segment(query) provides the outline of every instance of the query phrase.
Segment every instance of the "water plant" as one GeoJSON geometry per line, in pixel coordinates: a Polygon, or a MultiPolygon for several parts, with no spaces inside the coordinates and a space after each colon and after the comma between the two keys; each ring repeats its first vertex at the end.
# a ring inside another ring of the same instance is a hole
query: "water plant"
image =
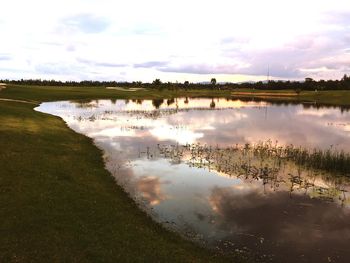
{"type": "Polygon", "coordinates": [[[350,159],[349,154],[342,152],[338,152],[334,149],[320,150],[309,150],[304,148],[291,145],[279,145],[278,142],[273,143],[270,140],[265,142],[259,142],[255,144],[236,144],[232,146],[226,147],[213,146],[199,143],[183,145],[175,144],[168,145],[160,144],[153,148],[147,147],[147,151],[143,151],[139,157],[144,153],[143,157],[152,158],[163,158],[170,159],[172,164],[177,164],[184,162],[191,167],[206,169],[210,171],[215,171],[225,176],[234,177],[249,181],[260,181],[265,191],[275,191],[281,188],[292,193],[297,192],[307,194],[311,197],[321,199],[324,201],[332,202],[336,201],[344,205],[347,201],[346,193],[349,188],[349,169],[350,159]],[[318,183],[319,179],[327,183],[327,187],[318,183]]]}

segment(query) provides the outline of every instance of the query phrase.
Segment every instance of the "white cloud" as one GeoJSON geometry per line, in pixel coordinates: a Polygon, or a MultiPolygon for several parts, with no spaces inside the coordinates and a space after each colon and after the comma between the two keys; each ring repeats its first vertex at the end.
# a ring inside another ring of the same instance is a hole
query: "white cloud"
{"type": "Polygon", "coordinates": [[[177,80],[204,81],[214,75],[220,81],[265,78],[267,65],[271,65],[271,74],[278,78],[301,78],[308,76],[319,78],[338,78],[350,69],[348,61],[350,32],[349,24],[350,4],[347,0],[339,0],[336,4],[325,0],[295,1],[259,0],[237,1],[220,0],[214,1],[165,1],[155,0],[145,1],[137,0],[125,1],[69,0],[55,1],[34,0],[30,1],[7,1],[1,0],[2,12],[0,27],[3,37],[0,43],[1,53],[7,55],[11,60],[0,60],[0,69],[3,77],[19,78],[26,77],[34,77],[68,79],[102,79],[150,81],[155,78],[173,81],[177,80]],[[68,64],[70,72],[58,70],[68,64]],[[79,59],[84,59],[92,63],[83,65],[79,59]],[[136,67],[132,65],[144,65],[144,67],[136,67]]]}

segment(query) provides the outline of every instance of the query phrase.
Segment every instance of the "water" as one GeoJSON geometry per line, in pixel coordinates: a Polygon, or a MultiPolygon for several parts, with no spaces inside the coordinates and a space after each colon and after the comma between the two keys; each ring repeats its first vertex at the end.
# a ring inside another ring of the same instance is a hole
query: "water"
{"type": "Polygon", "coordinates": [[[253,144],[264,142],[274,147],[292,144],[296,146],[350,152],[350,114],[337,108],[317,108],[300,105],[274,105],[263,102],[245,102],[237,100],[213,99],[191,99],[181,98],[174,100],[156,100],[152,101],[104,100],[84,102],[54,102],[41,104],[36,110],[62,117],[73,130],[93,138],[97,146],[103,149],[106,166],[119,183],[154,219],[196,241],[221,250],[225,253],[238,253],[250,255],[261,261],[288,262],[350,262],[350,202],[349,197],[350,181],[339,174],[307,169],[289,161],[261,158],[244,149],[246,143],[253,144]]]}

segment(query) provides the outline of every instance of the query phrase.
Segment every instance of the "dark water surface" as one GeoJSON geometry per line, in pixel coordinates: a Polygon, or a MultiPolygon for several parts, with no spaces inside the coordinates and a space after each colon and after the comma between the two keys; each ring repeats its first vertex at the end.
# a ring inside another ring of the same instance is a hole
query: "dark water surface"
{"type": "Polygon", "coordinates": [[[93,138],[97,146],[104,150],[106,166],[116,179],[135,200],[156,220],[190,238],[228,253],[235,252],[253,254],[258,260],[280,262],[350,262],[350,203],[349,198],[350,182],[346,177],[321,171],[314,171],[280,159],[257,157],[243,149],[246,143],[253,144],[263,142],[274,147],[292,144],[296,146],[350,152],[350,113],[334,108],[306,108],[301,105],[274,105],[262,102],[244,102],[237,100],[215,99],[190,99],[183,98],[174,100],[160,100],[148,101],[104,100],[85,102],[53,102],[41,104],[36,110],[62,117],[73,130],[93,138]]]}

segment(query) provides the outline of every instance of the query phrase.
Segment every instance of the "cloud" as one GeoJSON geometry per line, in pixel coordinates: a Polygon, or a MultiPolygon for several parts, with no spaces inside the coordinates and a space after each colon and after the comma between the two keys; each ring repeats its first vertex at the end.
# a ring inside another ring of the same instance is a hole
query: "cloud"
{"type": "Polygon", "coordinates": [[[64,75],[75,73],[76,69],[76,67],[75,66],[67,65],[63,63],[42,63],[35,66],[35,71],[39,73],[45,74],[64,75]]]}
{"type": "Polygon", "coordinates": [[[104,31],[109,27],[110,23],[110,21],[106,18],[102,17],[98,17],[92,14],[80,14],[74,16],[68,17],[62,20],[63,25],[68,28],[72,30],[90,34],[91,33],[99,33],[104,31]]]}
{"type": "Polygon", "coordinates": [[[65,45],[60,41],[44,41],[42,42],[41,43],[41,44],[49,46],[57,46],[57,47],[65,45]]]}
{"type": "Polygon", "coordinates": [[[247,48],[240,38],[228,37],[220,40],[220,44],[217,48],[221,54],[209,62],[195,61],[195,59],[190,62],[182,61],[174,61],[172,64],[156,66],[157,70],[164,72],[178,73],[201,74],[240,74],[254,76],[266,76],[269,68],[269,73],[271,77],[286,79],[298,79],[306,77],[312,72],[320,75],[331,72],[343,72],[349,70],[350,66],[349,48],[350,30],[344,29],[336,31],[328,31],[306,35],[300,35],[289,41],[280,45],[273,47],[249,47],[250,39],[244,39],[248,46],[247,48]]]}
{"type": "Polygon", "coordinates": [[[228,36],[230,37],[225,37],[220,40],[220,44],[224,45],[233,44],[245,44],[249,43],[249,38],[247,37],[240,37],[228,36]]]}
{"type": "Polygon", "coordinates": [[[7,60],[11,60],[12,58],[13,57],[7,54],[0,54],[0,61],[7,60]]]}
{"type": "MultiPolygon", "coordinates": [[[[315,1],[303,1],[281,3],[277,0],[273,0],[267,5],[258,1],[239,1],[233,6],[232,1],[220,1],[213,13],[213,4],[179,1],[183,3],[164,3],[159,0],[149,3],[129,1],[121,3],[114,1],[78,0],[73,3],[66,0],[58,1],[39,1],[42,8],[25,12],[31,8],[30,3],[25,4],[18,0],[7,1],[3,8],[7,10],[0,18],[1,32],[8,37],[1,40],[1,51],[17,55],[11,66],[21,69],[28,58],[32,60],[34,65],[46,61],[54,64],[60,61],[65,64],[73,63],[80,67],[82,62],[72,60],[72,53],[81,58],[91,58],[91,53],[96,63],[86,64],[91,71],[98,71],[100,66],[105,68],[98,77],[107,79],[116,73],[109,72],[107,68],[119,67],[118,62],[128,64],[125,77],[129,81],[137,80],[148,81],[155,78],[160,78],[164,81],[174,81],[178,80],[201,81],[209,74],[220,74],[216,78],[220,81],[264,80],[269,64],[271,76],[282,79],[312,77],[318,75],[323,78],[339,78],[349,68],[342,55],[349,54],[350,32],[350,7],[347,0],[339,0],[336,5],[329,3],[320,4],[315,1]],[[17,12],[20,19],[15,19],[11,14],[17,12]],[[23,7],[18,14],[18,4],[23,7]],[[234,6],[235,15],[231,14],[234,6]]],[[[36,73],[32,67],[34,77],[36,73]]]]}
{"type": "Polygon", "coordinates": [[[259,188],[249,187],[245,188],[240,185],[233,188],[229,187],[213,187],[210,199],[210,203],[217,216],[215,222],[220,225],[226,232],[243,233],[239,238],[241,247],[246,246],[252,248],[258,241],[259,245],[258,249],[267,250],[276,256],[276,261],[281,262],[285,260],[280,257],[303,254],[308,257],[321,258],[325,258],[334,252],[334,247],[344,252],[342,256],[346,255],[347,247],[350,240],[350,232],[349,211],[340,207],[334,203],[328,203],[318,199],[314,199],[310,198],[306,195],[294,195],[292,198],[288,192],[275,192],[265,195],[257,190],[259,188]],[[260,244],[259,239],[261,236],[265,241],[260,244]],[[328,244],[332,244],[331,248],[328,244]]]}
{"type": "Polygon", "coordinates": [[[66,47],[66,51],[71,52],[72,52],[76,51],[76,47],[73,45],[69,45],[66,47]]]}
{"type": "Polygon", "coordinates": [[[160,71],[164,72],[168,72],[183,73],[200,74],[231,74],[236,70],[236,66],[226,65],[218,65],[198,64],[185,64],[178,66],[160,67],[156,68],[160,71]]]}
{"type": "Polygon", "coordinates": [[[159,26],[155,24],[146,24],[142,23],[144,24],[138,24],[129,29],[129,33],[137,35],[151,36],[164,35],[165,33],[163,29],[159,26]]]}
{"type": "Polygon", "coordinates": [[[167,199],[167,197],[163,192],[161,188],[161,184],[167,183],[169,182],[161,182],[159,178],[158,177],[148,176],[144,176],[137,180],[136,186],[137,190],[141,193],[143,197],[146,202],[153,206],[158,204],[167,199]]]}
{"type": "Polygon", "coordinates": [[[147,68],[162,67],[168,65],[168,62],[164,61],[148,61],[150,62],[146,62],[132,65],[136,68],[147,68]]]}
{"type": "Polygon", "coordinates": [[[330,25],[344,26],[349,28],[350,26],[350,12],[348,11],[338,11],[336,12],[329,12],[324,15],[323,22],[326,24],[330,25]]]}
{"type": "Polygon", "coordinates": [[[120,67],[127,67],[128,65],[129,64],[118,63],[102,62],[98,62],[91,60],[80,58],[75,59],[80,63],[86,64],[91,66],[106,67],[113,67],[111,68],[120,67]]]}
{"type": "MultiPolygon", "coordinates": [[[[263,63],[258,61],[246,67],[241,67],[237,65],[221,64],[222,65],[198,64],[184,65],[178,66],[162,67],[156,68],[160,71],[165,72],[188,73],[193,74],[243,74],[250,75],[267,76],[269,62],[265,60],[263,63]]],[[[270,74],[275,77],[288,78],[296,78],[301,76],[299,69],[290,68],[283,64],[277,64],[276,61],[273,65],[274,67],[274,71],[271,70],[273,69],[270,65],[270,74]]]]}

